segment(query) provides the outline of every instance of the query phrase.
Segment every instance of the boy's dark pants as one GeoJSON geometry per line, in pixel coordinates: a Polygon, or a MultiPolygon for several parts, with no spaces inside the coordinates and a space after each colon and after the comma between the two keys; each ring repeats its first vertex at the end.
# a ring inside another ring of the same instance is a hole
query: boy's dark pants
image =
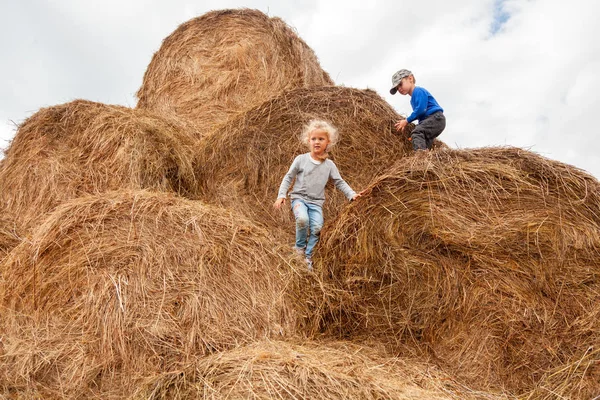
{"type": "Polygon", "coordinates": [[[431,149],[434,139],[442,133],[446,125],[446,120],[443,112],[439,111],[432,114],[425,119],[420,121],[418,125],[413,129],[411,136],[414,150],[420,150],[431,149]]]}

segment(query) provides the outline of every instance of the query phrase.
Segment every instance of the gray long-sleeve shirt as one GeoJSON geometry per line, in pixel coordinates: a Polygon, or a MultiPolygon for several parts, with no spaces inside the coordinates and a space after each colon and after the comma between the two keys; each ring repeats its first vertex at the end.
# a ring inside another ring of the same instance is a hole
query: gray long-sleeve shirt
{"type": "Polygon", "coordinates": [[[287,192],[295,176],[296,180],[289,198],[293,199],[299,198],[308,202],[322,206],[325,199],[325,187],[330,177],[338,189],[350,200],[356,195],[349,185],[342,179],[338,170],[333,161],[327,159],[316,165],[311,159],[310,153],[306,153],[296,157],[284,178],[280,186],[278,194],[278,198],[286,198],[287,192]]]}

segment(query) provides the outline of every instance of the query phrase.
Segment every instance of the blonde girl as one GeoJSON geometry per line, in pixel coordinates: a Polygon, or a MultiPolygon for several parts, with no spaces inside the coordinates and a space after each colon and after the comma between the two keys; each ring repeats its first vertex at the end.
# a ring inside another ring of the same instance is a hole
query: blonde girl
{"type": "Polygon", "coordinates": [[[283,179],[278,192],[278,197],[274,204],[274,208],[280,210],[287,197],[287,192],[295,177],[293,189],[290,193],[291,205],[296,221],[296,239],[295,248],[298,253],[305,256],[309,270],[312,270],[312,255],[314,247],[318,241],[323,222],[323,214],[322,209],[325,199],[325,187],[330,178],[335,185],[350,201],[360,197],[342,178],[334,162],[328,159],[328,151],[334,146],[338,139],[338,132],[331,124],[322,120],[311,120],[300,136],[302,142],[308,145],[310,152],[297,156],[283,179]]]}

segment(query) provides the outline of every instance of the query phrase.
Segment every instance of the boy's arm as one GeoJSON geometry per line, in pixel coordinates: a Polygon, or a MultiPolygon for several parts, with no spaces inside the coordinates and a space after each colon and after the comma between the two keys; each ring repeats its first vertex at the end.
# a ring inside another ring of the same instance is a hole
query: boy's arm
{"type": "Polygon", "coordinates": [[[330,171],[330,177],[333,181],[335,186],[350,200],[352,200],[356,197],[356,193],[342,178],[336,165],[332,161],[332,167],[330,171]]]}
{"type": "Polygon", "coordinates": [[[298,171],[300,162],[299,157],[301,156],[297,156],[294,160],[288,171],[284,177],[278,191],[278,198],[287,198],[287,192],[290,186],[292,181],[296,175],[298,171]]]}
{"type": "Polygon", "coordinates": [[[419,90],[419,88],[415,88],[412,95],[412,100],[416,104],[414,105],[412,114],[407,118],[407,122],[410,123],[417,119],[421,119],[420,117],[424,116],[427,106],[427,95],[424,90],[419,90]]]}

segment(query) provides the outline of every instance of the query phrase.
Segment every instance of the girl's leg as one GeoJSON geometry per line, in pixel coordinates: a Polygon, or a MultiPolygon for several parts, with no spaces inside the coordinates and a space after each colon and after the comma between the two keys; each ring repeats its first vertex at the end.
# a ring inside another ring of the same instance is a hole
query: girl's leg
{"type": "Polygon", "coordinates": [[[309,223],[309,219],[308,210],[306,204],[302,200],[298,199],[294,199],[292,202],[292,209],[295,217],[296,223],[296,244],[295,242],[296,249],[303,249],[307,247],[307,240],[309,223]]]}
{"type": "Polygon", "coordinates": [[[310,228],[310,233],[307,244],[306,251],[306,256],[309,260],[311,258],[313,249],[318,241],[320,236],[320,232],[324,221],[323,216],[322,207],[314,204],[306,203],[308,211],[309,222],[310,228]]]}

